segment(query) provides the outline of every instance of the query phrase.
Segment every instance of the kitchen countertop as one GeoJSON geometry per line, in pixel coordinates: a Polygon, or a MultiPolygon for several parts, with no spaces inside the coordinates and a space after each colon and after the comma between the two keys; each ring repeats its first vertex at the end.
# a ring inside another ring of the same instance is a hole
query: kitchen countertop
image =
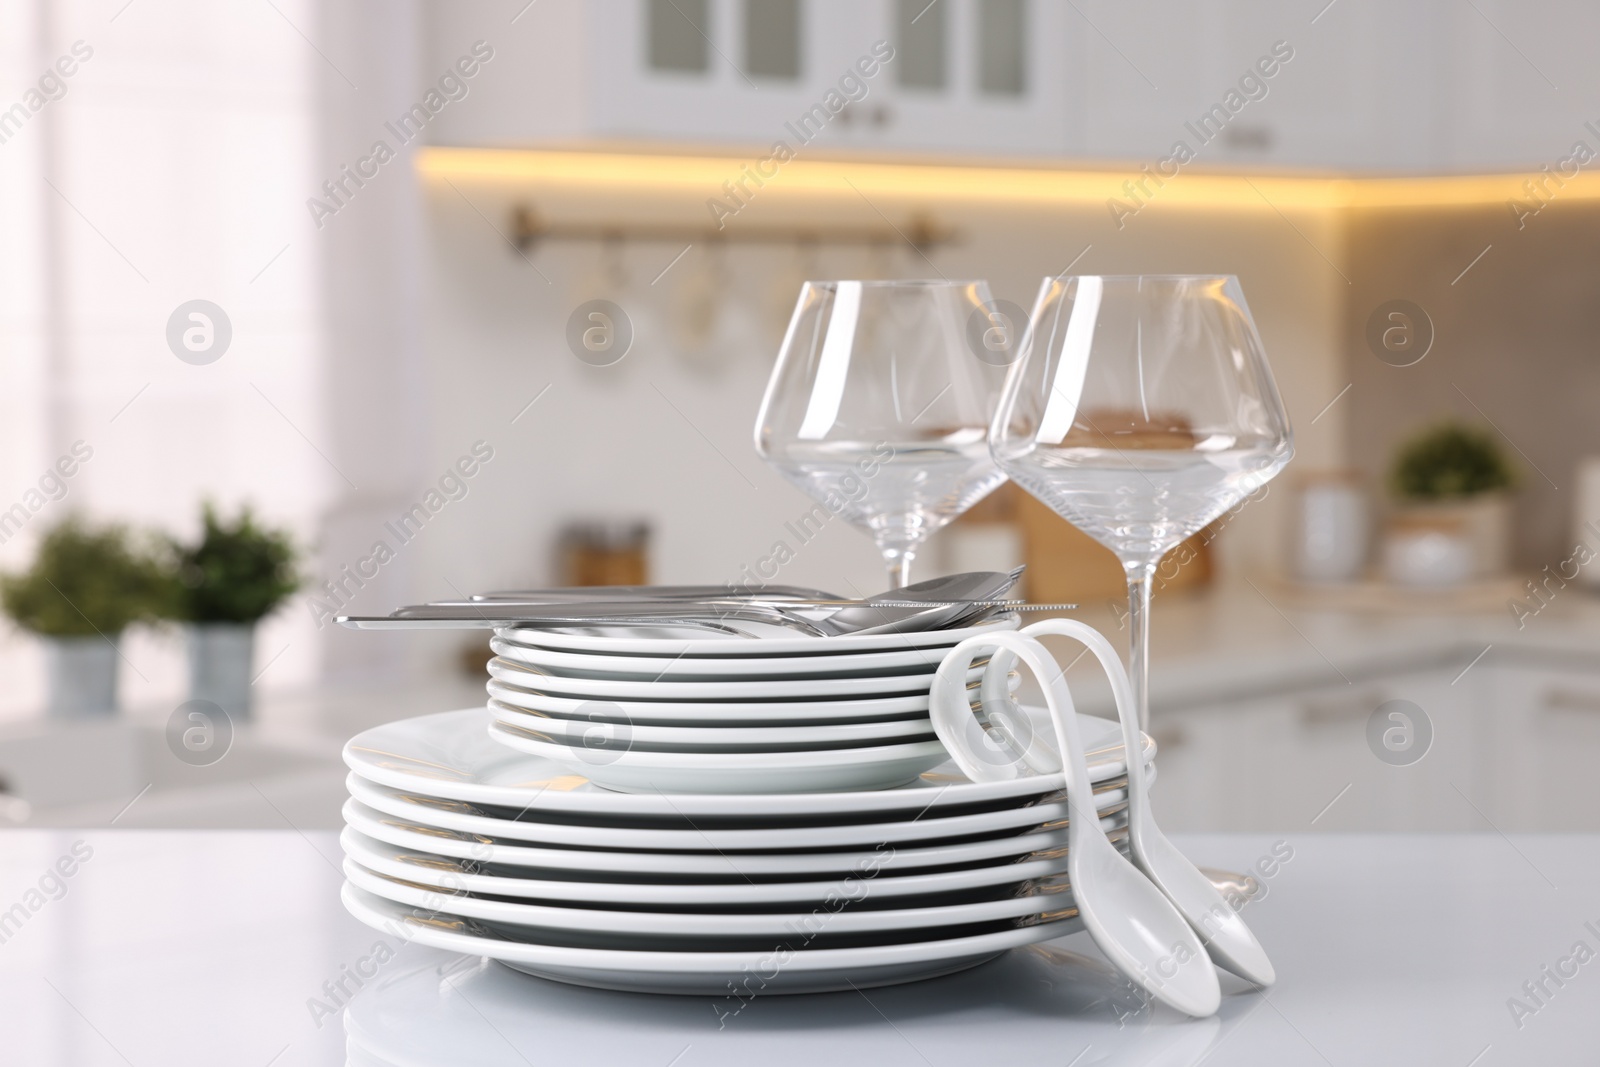
{"type": "Polygon", "coordinates": [[[1224,1007],[1214,1019],[1193,1021],[1131,1002],[1084,934],[1016,952],[963,974],[903,987],[754,1001],[722,1025],[709,999],[612,993],[564,986],[415,945],[360,925],[341,910],[336,835],[287,831],[10,831],[0,836],[0,1061],[43,1067],[287,1066],[344,1064],[348,1031],[354,1064],[634,1064],[652,1067],[763,1063],[979,1064],[996,1060],[1030,1064],[1173,1064],[1402,1063],[1458,1066],[1592,1061],[1600,1006],[1600,849],[1600,835],[1186,835],[1178,843],[1201,863],[1241,869],[1291,849],[1245,914],[1274,958],[1281,980],[1265,995],[1226,978],[1224,1007]]]}
{"type": "MultiPolygon", "coordinates": [[[[1339,592],[1325,594],[1264,579],[1224,581],[1202,591],[1156,595],[1152,614],[1151,701],[1153,709],[1242,697],[1291,687],[1340,683],[1389,672],[1455,664],[1460,668],[1488,649],[1481,662],[1543,662],[1600,667],[1600,595],[1571,583],[1520,625],[1506,603],[1515,588],[1477,597],[1465,611],[1447,595],[1390,590],[1389,609],[1356,608],[1339,592]]],[[[482,684],[453,671],[402,678],[315,684],[302,689],[263,693],[251,730],[265,737],[334,753],[354,733],[394,719],[480,703],[482,684]]],[[[1092,657],[1082,656],[1068,672],[1081,710],[1104,715],[1112,713],[1104,678],[1092,657]]],[[[1127,641],[1125,601],[1084,604],[1070,615],[1099,629],[1122,651],[1127,641]]],[[[127,710],[121,719],[163,727],[173,707],[165,704],[127,710]]],[[[1074,661],[1083,648],[1062,638],[1046,638],[1064,663],[1074,661]]],[[[35,717],[14,719],[7,726],[41,722],[35,717]]]]}
{"type": "MultiPolygon", "coordinates": [[[[319,686],[263,695],[254,723],[239,725],[227,757],[209,766],[189,769],[167,760],[163,735],[174,708],[164,704],[135,709],[102,724],[34,719],[0,725],[0,777],[37,789],[18,792],[33,805],[27,816],[33,826],[105,825],[115,815],[120,827],[327,829],[339,826],[345,772],[337,757],[347,738],[378,723],[482,702],[482,684],[456,672],[319,686]],[[90,733],[98,739],[99,760],[83,758],[90,733]],[[106,726],[136,727],[125,737],[106,726]]],[[[1152,707],[1158,728],[1192,710],[1327,686],[1335,691],[1389,674],[1433,670],[1466,683],[1449,690],[1467,699],[1497,664],[1600,669],[1600,597],[1571,584],[1521,625],[1503,601],[1514,588],[1472,597],[1469,611],[1455,594],[1410,594],[1364,598],[1379,607],[1356,610],[1347,594],[1315,594],[1259,579],[1224,582],[1196,594],[1157,595],[1153,615],[1152,707]]],[[[1107,682],[1096,661],[1064,638],[1047,638],[1065,665],[1077,707],[1088,714],[1114,715],[1107,682]]],[[[1089,603],[1073,614],[1125,645],[1124,604],[1089,603]]],[[[1038,702],[1033,680],[1025,675],[1023,697],[1038,702]]],[[[1278,822],[1268,813],[1252,826],[1278,822]]]]}
{"type": "MultiPolygon", "coordinates": [[[[1153,713],[1194,704],[1241,698],[1300,686],[1339,685],[1389,673],[1432,667],[1463,669],[1482,653],[1482,664],[1515,662],[1600,667],[1600,596],[1570,583],[1537,612],[1520,618],[1508,607],[1515,588],[1487,591],[1464,604],[1452,594],[1396,590],[1370,600],[1381,606],[1354,608],[1344,596],[1259,580],[1227,582],[1201,592],[1154,596],[1152,615],[1150,700],[1153,713]]],[[[1082,711],[1112,715],[1108,688],[1094,659],[1085,655],[1067,674],[1082,711]]],[[[1086,604],[1071,615],[1101,630],[1120,650],[1127,644],[1126,603],[1086,604]]],[[[1064,664],[1073,661],[1082,648],[1062,638],[1047,638],[1064,664]]]]}

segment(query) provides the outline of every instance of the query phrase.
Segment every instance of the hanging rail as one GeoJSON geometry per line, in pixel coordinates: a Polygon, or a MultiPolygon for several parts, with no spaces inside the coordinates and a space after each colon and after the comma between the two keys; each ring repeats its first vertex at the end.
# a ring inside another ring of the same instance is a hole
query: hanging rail
{"type": "Polygon", "coordinates": [[[887,246],[904,243],[923,253],[958,240],[958,233],[923,213],[912,214],[903,225],[888,223],[884,226],[767,225],[741,224],[724,228],[678,224],[607,222],[556,222],[542,216],[533,207],[523,204],[512,209],[511,238],[519,251],[525,253],[541,241],[581,240],[708,243],[855,245],[887,246]]]}

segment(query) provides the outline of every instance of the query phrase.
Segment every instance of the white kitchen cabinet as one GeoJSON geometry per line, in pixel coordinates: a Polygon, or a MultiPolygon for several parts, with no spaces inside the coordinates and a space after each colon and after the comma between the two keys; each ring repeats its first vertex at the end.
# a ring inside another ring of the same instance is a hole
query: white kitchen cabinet
{"type": "Polygon", "coordinates": [[[1459,830],[1482,826],[1467,798],[1483,790],[1478,757],[1482,734],[1477,706],[1470,693],[1450,685],[1459,667],[1414,671],[1288,695],[1284,760],[1277,764],[1280,795],[1296,814],[1311,809],[1304,825],[1320,829],[1459,830]],[[1426,750],[1415,762],[1388,763],[1376,753],[1368,721],[1387,706],[1391,710],[1379,716],[1380,734],[1393,730],[1401,745],[1415,752],[1427,733],[1426,750]]]}
{"type": "Polygon", "coordinates": [[[894,0],[587,0],[547,0],[526,10],[508,33],[500,5],[470,0],[428,8],[431,68],[445,69],[474,38],[486,38],[498,51],[474,87],[475,102],[445,110],[428,131],[437,144],[530,145],[592,141],[688,146],[725,145],[766,156],[779,140],[794,152],[847,149],[997,156],[1064,155],[1068,147],[1069,71],[1061,56],[1069,32],[1066,6],[1039,0],[940,0],[933,4],[894,0]]]}
{"type": "Polygon", "coordinates": [[[1468,829],[1483,827],[1468,798],[1479,803],[1486,787],[1481,771],[1483,735],[1480,711],[1470,692],[1451,685],[1456,669],[1439,668],[1319,686],[1288,689],[1253,698],[1161,710],[1152,716],[1152,732],[1162,746],[1157,757],[1162,820],[1177,829],[1277,830],[1468,829]],[[1409,700],[1425,714],[1432,736],[1424,757],[1406,766],[1380,760],[1368,742],[1368,720],[1383,704],[1409,700]]]}
{"type": "Polygon", "coordinates": [[[1435,167],[1441,153],[1439,118],[1455,94],[1441,82],[1439,18],[1448,5],[1433,1],[1391,4],[1344,0],[1326,9],[1313,25],[1306,11],[1285,12],[1283,5],[1257,2],[1233,5],[1236,11],[1250,9],[1251,23],[1269,23],[1278,15],[1278,35],[1295,49],[1295,57],[1274,80],[1271,95],[1242,113],[1239,121],[1259,124],[1260,134],[1249,138],[1221,139],[1222,158],[1243,163],[1255,159],[1272,164],[1324,170],[1421,172],[1435,167]]]}
{"type": "Polygon", "coordinates": [[[896,18],[902,0],[878,0],[889,19],[890,37],[899,50],[888,91],[889,120],[875,136],[883,148],[988,156],[1065,156],[1073,150],[1076,110],[1067,51],[1085,31],[1072,25],[1070,6],[1041,0],[942,0],[929,8],[926,0],[906,0],[906,9],[926,9],[918,21],[940,17],[946,26],[945,75],[938,86],[906,85],[907,77],[916,73],[915,43],[902,42],[896,18]],[[1019,64],[998,58],[986,79],[983,53],[1006,57],[1013,47],[1020,47],[1019,64]],[[996,21],[994,13],[1004,11],[1007,17],[996,21]],[[986,45],[986,34],[999,39],[986,45]]]}
{"type": "MultiPolygon", "coordinates": [[[[1076,87],[1083,116],[1081,155],[1139,163],[1165,158],[1179,140],[1200,152],[1201,161],[1216,156],[1217,146],[1204,146],[1185,124],[1200,118],[1234,83],[1254,56],[1240,61],[1241,70],[1231,70],[1229,33],[1219,0],[1178,5],[1098,0],[1077,5],[1074,27],[1083,39],[1076,52],[1081,71],[1076,87]]],[[[1261,41],[1262,53],[1270,49],[1271,39],[1261,41]]]]}
{"type": "Polygon", "coordinates": [[[1262,742],[1274,730],[1274,709],[1259,702],[1245,701],[1182,710],[1176,714],[1153,716],[1150,732],[1158,745],[1156,757],[1157,779],[1151,788],[1163,828],[1170,831],[1260,828],[1268,820],[1263,818],[1263,800],[1273,790],[1270,765],[1260,757],[1268,746],[1262,742]]]}
{"type": "Polygon", "coordinates": [[[1198,151],[1198,164],[1237,167],[1255,164],[1361,173],[1496,172],[1554,168],[1580,138],[1600,150],[1600,134],[1587,128],[1600,87],[1600,71],[1587,54],[1587,44],[1600,36],[1600,5],[1567,2],[1543,7],[1536,18],[1514,0],[1415,0],[1402,4],[1355,0],[1286,5],[1268,0],[1204,0],[1176,6],[1148,0],[1086,0],[1077,6],[1093,27],[1082,57],[1083,155],[1145,163],[1166,157],[1180,138],[1198,151]],[[1202,142],[1191,129],[1279,40],[1287,43],[1294,55],[1268,83],[1265,97],[1245,103],[1218,135],[1202,142]]]}
{"type": "Polygon", "coordinates": [[[504,6],[485,0],[426,7],[427,76],[446,69],[479,37],[497,52],[472,87],[472,98],[440,114],[426,133],[434,144],[517,146],[613,141],[722,146],[763,153],[780,139],[795,150],[852,149],[977,157],[1038,157],[1093,162],[1158,163],[1180,140],[1196,151],[1198,165],[1244,168],[1254,165],[1341,171],[1535,170],[1563,159],[1578,138],[1600,148],[1600,135],[1586,130],[1600,75],[1583,48],[1600,33],[1600,6],[1566,2],[1532,20],[1511,0],[1420,0],[1395,6],[1373,0],[1338,0],[1322,9],[1263,0],[1201,0],[1176,6],[1157,0],[935,0],[540,0],[507,26],[504,6]],[[896,55],[815,136],[789,128],[828,97],[878,41],[893,44],[896,55]],[[1260,88],[1242,84],[1276,48],[1294,52],[1260,88]],[[1204,132],[1199,123],[1233,91],[1246,103],[1204,132]]]}
{"type": "Polygon", "coordinates": [[[1343,0],[1312,21],[1317,12],[1266,0],[1213,0],[1173,6],[1146,0],[1123,4],[1100,0],[1081,8],[1094,27],[1083,59],[1084,154],[1143,163],[1169,158],[1178,142],[1195,152],[1195,165],[1232,167],[1251,164],[1345,170],[1424,170],[1437,155],[1433,117],[1438,97],[1432,3],[1389,5],[1343,0]]]}
{"type": "Polygon", "coordinates": [[[1597,117],[1594,106],[1600,78],[1587,47],[1600,33],[1600,6],[1562,2],[1531,17],[1533,10],[1512,0],[1474,0],[1473,4],[1443,5],[1436,16],[1440,71],[1437,79],[1449,94],[1437,111],[1441,140],[1436,166],[1446,171],[1537,171],[1542,164],[1555,167],[1579,139],[1600,151],[1600,137],[1584,126],[1597,117]]]}
{"type": "Polygon", "coordinates": [[[1504,648],[1462,673],[1475,652],[1466,647],[1445,664],[1316,686],[1290,686],[1247,698],[1154,708],[1151,732],[1160,744],[1156,790],[1163,823],[1182,830],[1334,830],[1593,831],[1600,821],[1600,660],[1504,648]],[[1394,765],[1376,757],[1366,732],[1373,710],[1395,699],[1420,707],[1433,734],[1426,755],[1409,765],[1394,765]]]}
{"type": "Polygon", "coordinates": [[[874,44],[889,37],[888,22],[876,3],[854,12],[836,0],[794,0],[794,74],[763,74],[748,53],[745,24],[763,0],[698,0],[698,4],[663,0],[600,0],[589,7],[591,125],[594,136],[607,139],[679,140],[691,143],[730,142],[768,150],[779,139],[799,153],[814,144],[869,143],[885,123],[879,119],[893,72],[873,52],[874,44]],[[704,46],[677,66],[658,55],[660,38],[675,36],[704,46]],[[829,96],[835,104],[845,104],[838,114],[827,113],[829,96]],[[874,73],[865,77],[856,66],[859,61],[874,73]],[[823,104],[822,115],[811,111],[823,104]]]}
{"type": "Polygon", "coordinates": [[[1260,165],[1363,173],[1536,169],[1561,160],[1580,137],[1600,149],[1600,137],[1583,126],[1600,91],[1600,72],[1583,50],[1600,32],[1600,6],[1564,3],[1532,20],[1511,0],[1337,1],[1329,5],[1286,5],[1269,0],[1200,0],[1178,5],[1151,0],[742,0],[539,0],[507,23],[506,5],[492,0],[455,0],[425,7],[426,78],[434,78],[479,38],[496,50],[466,98],[439,113],[426,132],[435,144],[536,146],[599,142],[729,148],[761,158],[780,139],[797,152],[839,149],[976,158],[1033,157],[1094,165],[1158,163],[1181,141],[1196,152],[1195,165],[1232,168],[1260,165]],[[813,132],[798,126],[882,40],[896,48],[896,58],[844,95],[856,97],[813,132]],[[1276,49],[1294,54],[1258,87],[1243,84],[1276,49]],[[1246,102],[1204,131],[1200,125],[1232,92],[1246,102]]]}
{"type": "Polygon", "coordinates": [[[1491,666],[1480,681],[1488,713],[1486,717],[1488,752],[1495,787],[1485,802],[1485,810],[1502,830],[1593,830],[1600,822],[1600,716],[1600,661],[1587,666],[1541,664],[1527,661],[1491,666]]]}

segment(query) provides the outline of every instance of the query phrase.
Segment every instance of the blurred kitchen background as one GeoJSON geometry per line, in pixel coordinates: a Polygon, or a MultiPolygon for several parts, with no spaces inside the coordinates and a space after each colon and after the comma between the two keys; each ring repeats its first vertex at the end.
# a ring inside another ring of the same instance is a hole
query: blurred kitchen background
{"type": "MultiPolygon", "coordinates": [[[[1155,600],[1153,706],[1166,824],[1183,829],[1600,829],[1600,599],[1590,558],[1600,550],[1600,180],[1600,70],[1589,56],[1600,8],[1574,2],[1015,0],[262,0],[4,0],[0,5],[0,569],[22,577],[69,515],[177,539],[153,554],[198,559],[205,500],[228,526],[248,504],[258,528],[252,552],[287,533],[301,587],[209,644],[180,610],[129,625],[116,648],[116,711],[61,708],[59,690],[99,668],[52,649],[75,624],[4,623],[0,653],[0,821],[45,824],[338,826],[341,740],[373,722],[481,700],[482,643],[458,634],[351,633],[329,618],[499,587],[575,582],[743,582],[812,503],[761,463],[750,444],[756,408],[799,285],[807,278],[975,277],[1024,310],[1047,273],[1234,273],[1241,279],[1294,424],[1297,456],[1283,477],[1169,559],[1155,600]],[[224,673],[243,654],[243,685],[222,759],[179,758],[195,656],[224,673]],[[611,301],[631,342],[620,361],[597,361],[578,341],[592,300],[611,301]]],[[[929,543],[919,573],[1028,564],[1030,597],[1080,602],[1080,616],[1124,640],[1125,594],[1111,555],[1008,486],[929,543]]],[[[870,538],[836,521],[799,548],[780,580],[866,593],[885,584],[870,538]]],[[[1106,707],[1089,660],[1072,669],[1085,708],[1106,707]]]]}

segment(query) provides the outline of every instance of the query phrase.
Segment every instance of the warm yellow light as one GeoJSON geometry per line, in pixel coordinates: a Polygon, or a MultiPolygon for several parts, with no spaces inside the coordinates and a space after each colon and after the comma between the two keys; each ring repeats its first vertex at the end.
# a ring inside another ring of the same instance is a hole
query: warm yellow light
{"type": "MultiPolygon", "coordinates": [[[[1532,201],[1526,182],[1542,182],[1544,199],[1600,199],[1600,181],[1586,174],[1557,182],[1541,174],[1404,177],[1341,177],[1223,174],[1187,169],[1163,182],[1153,199],[1163,205],[1237,209],[1331,210],[1361,208],[1503,205],[1513,198],[1532,201]]],[[[974,166],[942,163],[801,159],[782,164],[780,185],[786,194],[952,201],[998,204],[1104,204],[1113,197],[1133,204],[1127,182],[1141,180],[1139,168],[1092,170],[1050,166],[974,166]]],[[[719,195],[724,182],[737,181],[755,156],[678,155],[625,152],[430,147],[420,150],[416,167],[425,178],[579,186],[633,193],[690,193],[701,199],[719,195]]],[[[1155,189],[1154,179],[1147,179],[1145,189],[1155,189]]]]}
{"type": "Polygon", "coordinates": [[[1374,208],[1389,207],[1451,207],[1481,205],[1503,206],[1514,198],[1536,208],[1540,200],[1583,200],[1600,199],[1600,181],[1588,174],[1579,174],[1571,178],[1553,178],[1537,173],[1530,177],[1526,174],[1470,175],[1404,178],[1365,178],[1350,182],[1350,206],[1374,208]]]}

